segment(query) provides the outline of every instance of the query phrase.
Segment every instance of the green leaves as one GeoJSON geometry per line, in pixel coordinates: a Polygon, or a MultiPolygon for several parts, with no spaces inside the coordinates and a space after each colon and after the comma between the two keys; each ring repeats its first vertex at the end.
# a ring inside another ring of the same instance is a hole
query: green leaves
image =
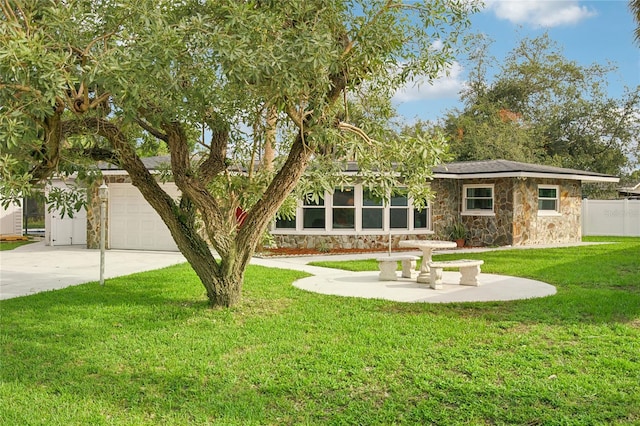
{"type": "Polygon", "coordinates": [[[474,66],[469,90],[463,95],[466,106],[463,111],[454,111],[447,117],[445,125],[453,152],[459,160],[474,160],[503,158],[517,161],[534,162],[616,175],[639,163],[637,136],[640,126],[636,111],[640,103],[640,87],[630,88],[619,98],[610,98],[606,93],[607,80],[614,69],[611,65],[594,64],[589,66],[582,66],[564,57],[561,49],[546,34],[534,39],[525,39],[501,62],[486,55],[486,44],[480,46],[479,53],[473,58],[474,66]],[[500,72],[492,79],[486,75],[487,63],[500,67],[500,72]]]}

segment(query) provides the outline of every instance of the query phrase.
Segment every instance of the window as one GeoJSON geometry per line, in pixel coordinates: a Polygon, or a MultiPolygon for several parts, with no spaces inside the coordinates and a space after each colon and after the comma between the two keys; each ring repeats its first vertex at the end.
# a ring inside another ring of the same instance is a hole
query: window
{"type": "Polygon", "coordinates": [[[494,189],[493,185],[463,185],[463,212],[469,214],[493,214],[494,204],[493,195],[494,189]]]}
{"type": "Polygon", "coordinates": [[[538,187],[538,214],[553,214],[559,212],[559,188],[556,186],[542,186],[542,185],[538,187]]]}
{"type": "Polygon", "coordinates": [[[392,196],[390,202],[390,229],[408,229],[408,218],[409,208],[408,198],[406,194],[397,194],[392,196]]]}
{"type": "Polygon", "coordinates": [[[305,199],[303,203],[303,229],[325,229],[325,212],[324,199],[320,198],[316,201],[314,201],[305,199]]]}
{"type": "Polygon", "coordinates": [[[362,227],[364,229],[383,229],[383,219],[384,207],[381,199],[373,196],[369,190],[363,189],[363,199],[361,215],[362,227]]]}
{"type": "Polygon", "coordinates": [[[413,210],[414,219],[413,222],[413,228],[417,230],[418,229],[425,229],[423,230],[429,229],[429,214],[428,205],[420,211],[416,209],[413,210]]]}
{"type": "Polygon", "coordinates": [[[333,207],[332,212],[333,214],[332,229],[355,229],[355,192],[353,187],[349,187],[342,189],[335,189],[333,196],[333,207]]]}
{"type": "Polygon", "coordinates": [[[275,225],[276,229],[296,229],[296,218],[294,217],[291,219],[277,218],[276,221],[275,225]]]}
{"type": "Polygon", "coordinates": [[[386,234],[390,231],[398,232],[413,231],[420,233],[428,233],[431,229],[431,219],[429,205],[419,211],[412,205],[412,200],[405,191],[394,194],[387,202],[360,185],[356,185],[335,190],[333,193],[325,192],[324,197],[312,200],[310,195],[298,204],[295,217],[290,219],[280,218],[275,220],[273,230],[281,234],[290,234],[307,231],[313,233],[320,233],[325,232],[336,235],[345,235],[359,233],[378,235],[386,234]]]}

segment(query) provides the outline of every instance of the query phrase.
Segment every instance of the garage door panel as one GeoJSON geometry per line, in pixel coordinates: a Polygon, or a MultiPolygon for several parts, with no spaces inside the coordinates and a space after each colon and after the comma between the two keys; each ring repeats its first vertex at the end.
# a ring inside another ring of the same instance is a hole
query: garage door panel
{"type": "MultiPolygon", "coordinates": [[[[130,184],[110,184],[110,247],[116,249],[162,250],[173,251],[178,250],[168,229],[160,217],[146,201],[138,189],[130,184]]],[[[163,189],[174,198],[178,198],[179,192],[173,183],[163,184],[163,189]]]]}

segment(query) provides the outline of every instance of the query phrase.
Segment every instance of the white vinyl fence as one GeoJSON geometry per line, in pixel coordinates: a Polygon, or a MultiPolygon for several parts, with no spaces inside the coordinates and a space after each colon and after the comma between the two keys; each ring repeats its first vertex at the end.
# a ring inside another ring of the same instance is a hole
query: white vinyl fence
{"type": "Polygon", "coordinates": [[[582,235],[587,236],[640,236],[640,200],[592,200],[584,199],[582,202],[582,235]]]}

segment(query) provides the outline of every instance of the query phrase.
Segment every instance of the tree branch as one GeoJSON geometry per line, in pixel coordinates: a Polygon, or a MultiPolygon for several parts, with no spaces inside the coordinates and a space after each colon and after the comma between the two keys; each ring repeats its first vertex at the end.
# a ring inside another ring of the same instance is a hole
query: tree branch
{"type": "Polygon", "coordinates": [[[155,137],[166,142],[168,142],[168,136],[160,131],[151,126],[150,124],[143,120],[139,118],[135,118],[135,122],[137,123],[145,130],[155,137]]]}

